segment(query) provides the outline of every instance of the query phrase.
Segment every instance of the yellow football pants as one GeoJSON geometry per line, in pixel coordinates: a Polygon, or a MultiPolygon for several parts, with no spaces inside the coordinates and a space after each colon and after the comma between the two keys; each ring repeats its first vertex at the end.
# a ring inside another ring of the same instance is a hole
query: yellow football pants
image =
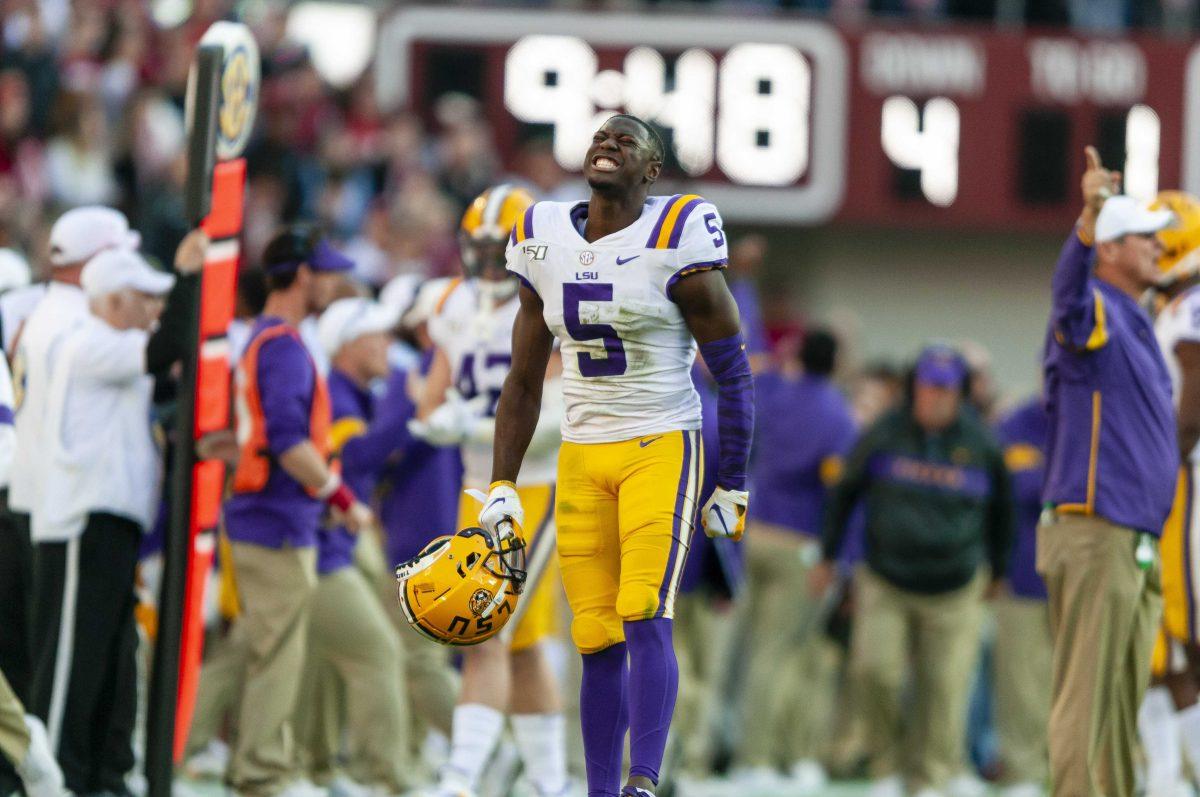
{"type": "Polygon", "coordinates": [[[1200,631],[1197,627],[1197,591],[1200,586],[1200,526],[1195,517],[1195,473],[1191,465],[1180,468],[1174,503],[1164,527],[1160,545],[1162,568],[1163,608],[1163,626],[1170,638],[1186,643],[1200,643],[1200,631]]]}
{"type": "Polygon", "coordinates": [[[559,561],[568,602],[573,612],[572,637],[581,653],[593,653],[624,641],[623,622],[673,616],[674,599],[683,571],[695,517],[703,470],[699,431],[676,431],[612,443],[584,444],[564,442],[559,454],[557,516],[559,561]]]}
{"type": "MultiPolygon", "coordinates": [[[[530,593],[522,596],[521,603],[528,602],[514,632],[510,646],[514,652],[527,649],[557,631],[556,585],[557,575],[553,556],[530,593]]],[[[531,562],[541,546],[555,544],[554,512],[555,488],[553,484],[544,485],[518,486],[517,493],[525,513],[526,563],[531,562]]],[[[458,529],[478,526],[479,504],[477,500],[464,494],[459,501],[458,529]]]]}

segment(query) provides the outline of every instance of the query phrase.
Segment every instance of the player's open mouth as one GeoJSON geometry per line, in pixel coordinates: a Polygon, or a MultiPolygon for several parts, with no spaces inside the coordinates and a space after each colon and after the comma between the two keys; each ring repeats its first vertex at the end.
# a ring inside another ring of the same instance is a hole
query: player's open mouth
{"type": "Polygon", "coordinates": [[[619,164],[613,159],[607,156],[597,155],[592,159],[592,167],[598,171],[611,172],[615,171],[619,168],[619,164]]]}

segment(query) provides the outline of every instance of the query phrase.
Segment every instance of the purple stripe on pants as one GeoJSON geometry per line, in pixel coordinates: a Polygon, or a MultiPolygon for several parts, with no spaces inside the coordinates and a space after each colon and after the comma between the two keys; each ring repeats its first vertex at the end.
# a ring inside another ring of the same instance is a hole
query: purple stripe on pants
{"type": "Polygon", "coordinates": [[[659,589],[659,604],[653,618],[661,618],[666,613],[670,589],[675,579],[677,569],[675,561],[683,532],[684,507],[689,496],[688,491],[692,465],[692,433],[682,430],[683,448],[683,458],[672,525],[672,540],[666,565],[664,577],[659,589]]]}

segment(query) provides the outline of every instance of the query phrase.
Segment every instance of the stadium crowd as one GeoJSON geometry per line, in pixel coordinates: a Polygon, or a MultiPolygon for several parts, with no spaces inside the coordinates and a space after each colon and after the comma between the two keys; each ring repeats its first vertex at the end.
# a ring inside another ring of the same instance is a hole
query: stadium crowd
{"type": "MultiPolygon", "coordinates": [[[[211,439],[205,455],[229,459],[235,473],[209,612],[209,646],[182,784],[222,778],[240,794],[361,797],[423,789],[454,757],[455,728],[493,716],[459,700],[464,677],[446,650],[413,633],[396,603],[393,568],[458,523],[462,446],[477,418],[455,403],[432,433],[419,407],[434,348],[430,329],[460,271],[459,220],[475,198],[499,183],[523,187],[539,200],[584,198],[586,186],[559,168],[546,141],[531,137],[506,172],[474,99],[442,97],[432,127],[410,114],[382,115],[367,78],[340,94],[328,89],[303,51],[284,37],[285,6],[264,6],[254,26],[265,63],[259,134],[250,147],[239,320],[230,334],[232,361],[260,377],[238,439],[211,439]],[[277,491],[279,505],[265,509],[244,494],[277,491]],[[272,327],[285,340],[268,348],[261,336],[272,327]],[[337,522],[317,532],[327,502],[337,522]],[[331,452],[343,463],[339,478],[324,463],[331,452]]],[[[1005,405],[978,344],[932,344],[904,364],[854,363],[834,333],[760,306],[753,275],[768,253],[761,237],[733,238],[728,273],[755,369],[757,427],[748,535],[743,547],[696,537],[675,614],[682,689],[666,769],[682,795],[821,794],[829,777],[872,777],[876,796],[978,796],[989,779],[1021,797],[1044,793],[1051,662],[1045,587],[1033,569],[1047,420],[1038,402],[1005,405]],[[936,491],[916,505],[873,470],[881,457],[936,491]],[[957,463],[956,456],[982,463],[963,489],[958,469],[927,469],[923,460],[957,463]]],[[[0,472],[13,480],[0,532],[0,670],[31,714],[0,713],[0,794],[139,794],[138,694],[144,696],[163,517],[160,487],[162,428],[169,428],[179,333],[207,241],[189,230],[183,214],[184,138],[181,102],[193,42],[227,8],[206,0],[180,28],[160,29],[142,2],[5,3],[0,48],[0,331],[18,392],[0,367],[0,472]],[[46,430],[61,427],[69,463],[45,454],[46,430]],[[11,434],[14,409],[31,432],[11,434]]],[[[486,754],[485,797],[504,795],[514,781],[533,795],[571,794],[584,768],[578,733],[567,731],[569,776],[514,735],[486,754]]],[[[1068,3],[1052,21],[1107,28],[1194,14],[1194,2],[1161,4],[1068,3]]],[[[780,3],[793,8],[868,7],[873,11],[991,17],[1012,3],[780,3]]],[[[578,710],[578,667],[560,621],[547,650],[570,716],[578,710]]],[[[713,388],[698,369],[695,383],[712,412],[713,388]]],[[[535,735],[547,728],[517,716],[535,735]]]]}

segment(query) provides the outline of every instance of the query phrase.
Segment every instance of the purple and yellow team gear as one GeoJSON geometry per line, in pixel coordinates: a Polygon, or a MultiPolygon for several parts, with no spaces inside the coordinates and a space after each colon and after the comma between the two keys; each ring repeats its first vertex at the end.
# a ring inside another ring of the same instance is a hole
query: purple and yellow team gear
{"type": "Polygon", "coordinates": [[[698,431],[674,431],[617,442],[584,444],[563,442],[559,460],[557,519],[559,560],[565,590],[574,614],[571,636],[581,653],[594,653],[625,640],[623,622],[672,617],[694,525],[703,478],[703,449],[698,431]]]}
{"type": "Polygon", "coordinates": [[[1135,299],[1091,274],[1092,244],[1074,231],[1063,246],[1052,282],[1052,311],[1044,351],[1044,393],[1049,422],[1043,502],[1054,505],[1058,512],[1101,517],[1111,523],[1158,536],[1171,507],[1179,458],[1170,376],[1148,314],[1135,299]]]}
{"type": "Polygon", "coordinates": [[[400,605],[409,624],[420,633],[438,643],[459,646],[478,645],[499,633],[515,613],[525,582],[524,559],[525,543],[519,531],[499,540],[481,528],[469,527],[455,534],[436,538],[415,557],[396,568],[400,605]]]}
{"type": "MultiPolygon", "coordinates": [[[[554,515],[555,488],[552,483],[528,486],[516,486],[516,492],[525,513],[524,536],[526,543],[525,561],[530,564],[542,558],[543,549],[549,547],[549,565],[533,581],[532,571],[526,583],[520,615],[511,638],[510,647],[514,652],[529,648],[558,631],[558,569],[554,562],[553,549],[555,542],[554,515]]],[[[476,525],[479,512],[479,501],[464,494],[460,499],[458,520],[460,528],[476,525]]]]}

